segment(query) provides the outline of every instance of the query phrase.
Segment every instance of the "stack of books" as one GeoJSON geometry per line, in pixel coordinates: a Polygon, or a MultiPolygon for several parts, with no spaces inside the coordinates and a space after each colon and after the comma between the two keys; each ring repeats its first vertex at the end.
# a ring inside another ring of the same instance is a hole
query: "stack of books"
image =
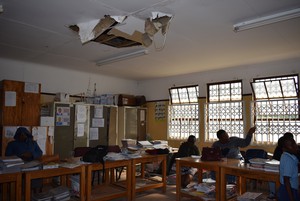
{"type": "Polygon", "coordinates": [[[279,172],[280,162],[281,161],[273,160],[269,160],[271,161],[266,161],[264,168],[265,171],[274,172],[279,172]]]}
{"type": "Polygon", "coordinates": [[[266,164],[267,159],[258,158],[254,158],[249,160],[250,163],[249,168],[252,169],[260,170],[264,170],[265,162],[266,164]]]}
{"type": "Polygon", "coordinates": [[[262,198],[262,193],[252,192],[245,192],[245,193],[237,197],[237,201],[256,201],[260,200],[261,196],[262,198]]]}
{"type": "Polygon", "coordinates": [[[70,200],[70,191],[68,187],[64,186],[61,186],[54,188],[48,191],[53,195],[53,201],[63,201],[70,200]]]}
{"type": "Polygon", "coordinates": [[[0,159],[1,162],[4,166],[5,167],[7,168],[15,166],[19,166],[24,164],[24,162],[21,158],[14,156],[10,157],[4,157],[0,159]]]}
{"type": "Polygon", "coordinates": [[[43,192],[41,193],[37,193],[33,195],[32,194],[32,199],[30,200],[35,201],[52,201],[53,195],[51,193],[47,192],[43,192]]]}

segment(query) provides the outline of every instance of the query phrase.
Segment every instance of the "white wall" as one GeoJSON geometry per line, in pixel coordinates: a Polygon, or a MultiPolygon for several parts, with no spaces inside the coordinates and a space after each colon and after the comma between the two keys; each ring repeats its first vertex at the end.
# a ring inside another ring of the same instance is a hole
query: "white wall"
{"type": "Polygon", "coordinates": [[[139,87],[140,93],[146,96],[147,101],[156,100],[164,100],[169,98],[168,89],[174,86],[182,86],[189,85],[198,84],[200,89],[200,97],[206,97],[206,91],[207,83],[227,81],[236,80],[243,80],[243,94],[248,94],[252,93],[251,90],[250,82],[253,78],[262,77],[291,74],[300,74],[300,58],[295,59],[283,60],[280,61],[243,66],[229,68],[204,72],[171,77],[166,78],[158,79],[147,80],[139,82],[139,87]]]}
{"type": "Polygon", "coordinates": [[[250,94],[251,92],[250,82],[253,78],[258,77],[274,76],[279,75],[300,73],[300,58],[299,58],[252,65],[242,66],[204,72],[171,77],[141,81],[137,82],[132,80],[123,79],[83,72],[84,71],[74,71],[53,67],[35,64],[3,59],[0,59],[0,80],[6,79],[11,80],[15,80],[29,82],[36,82],[42,84],[42,92],[52,93],[63,92],[75,95],[86,92],[90,81],[90,88],[93,92],[94,87],[94,83],[96,83],[97,93],[100,94],[108,93],[117,94],[119,93],[137,95],[145,95],[147,101],[156,100],[163,100],[169,98],[168,89],[173,86],[180,86],[198,84],[200,88],[200,97],[206,97],[206,83],[217,82],[243,79],[243,94],[250,94]]]}
{"type": "Polygon", "coordinates": [[[94,83],[96,83],[96,88],[97,94],[102,94],[109,93],[118,94],[120,93],[137,95],[138,94],[136,81],[117,78],[89,73],[86,73],[82,71],[74,71],[53,67],[17,61],[12,60],[0,59],[0,80],[15,80],[19,81],[41,83],[42,88],[42,92],[52,93],[63,92],[68,93],[71,95],[78,95],[82,93],[86,93],[89,86],[89,80],[90,82],[90,89],[93,93],[94,87],[94,83]]]}

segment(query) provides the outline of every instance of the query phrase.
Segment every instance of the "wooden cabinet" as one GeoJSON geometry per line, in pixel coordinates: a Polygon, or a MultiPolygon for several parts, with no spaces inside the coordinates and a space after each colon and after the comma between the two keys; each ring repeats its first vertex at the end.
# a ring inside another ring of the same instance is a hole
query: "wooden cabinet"
{"type": "Polygon", "coordinates": [[[33,126],[39,126],[40,122],[40,101],[41,97],[40,93],[41,89],[41,84],[35,83],[30,83],[18,81],[8,80],[2,80],[0,83],[0,144],[0,155],[4,155],[7,143],[13,139],[13,135],[11,132],[9,138],[4,132],[4,127],[10,127],[25,126],[29,128],[29,129],[33,126]]]}
{"type": "Polygon", "coordinates": [[[0,105],[1,109],[0,112],[0,118],[1,126],[38,126],[40,119],[40,101],[41,97],[40,93],[41,89],[41,85],[34,83],[27,83],[19,81],[6,80],[2,80],[0,86],[1,93],[0,101],[0,105]]]}

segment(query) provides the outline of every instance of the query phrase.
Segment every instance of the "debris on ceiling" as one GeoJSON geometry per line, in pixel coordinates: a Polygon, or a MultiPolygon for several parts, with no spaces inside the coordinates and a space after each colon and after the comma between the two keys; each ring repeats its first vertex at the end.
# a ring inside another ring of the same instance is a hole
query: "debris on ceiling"
{"type": "Polygon", "coordinates": [[[139,46],[143,46],[148,47],[152,44],[154,35],[157,34],[161,29],[161,33],[165,38],[171,19],[172,19],[172,15],[159,12],[152,12],[152,17],[149,17],[145,20],[132,16],[115,16],[105,15],[104,18],[83,23],[79,23],[75,25],[70,25],[69,28],[78,33],[80,37],[81,42],[84,44],[91,41],[93,42],[97,42],[114,47],[121,48],[126,47],[139,46]]]}

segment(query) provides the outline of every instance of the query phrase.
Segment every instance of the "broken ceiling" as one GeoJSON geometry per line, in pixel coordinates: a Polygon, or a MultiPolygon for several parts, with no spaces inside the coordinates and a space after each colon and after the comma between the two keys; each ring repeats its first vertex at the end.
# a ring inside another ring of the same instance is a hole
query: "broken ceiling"
{"type": "Polygon", "coordinates": [[[97,42],[114,47],[120,48],[124,47],[141,46],[149,47],[152,43],[154,35],[158,33],[161,29],[161,34],[165,37],[172,17],[173,16],[168,14],[157,12],[152,12],[152,16],[145,20],[132,16],[115,16],[105,15],[104,18],[83,23],[79,23],[75,25],[70,25],[69,28],[78,33],[83,44],[91,41],[93,42],[97,42]]]}

